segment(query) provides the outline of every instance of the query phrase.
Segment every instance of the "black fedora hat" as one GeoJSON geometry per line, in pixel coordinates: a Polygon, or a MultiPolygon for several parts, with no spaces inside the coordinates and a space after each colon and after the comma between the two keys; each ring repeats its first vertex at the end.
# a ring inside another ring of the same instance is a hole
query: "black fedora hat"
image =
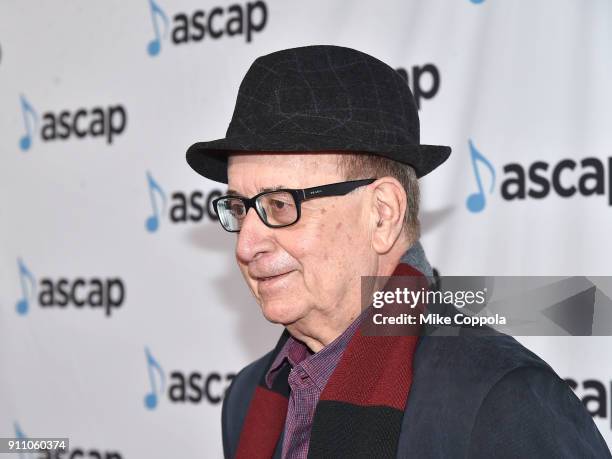
{"type": "Polygon", "coordinates": [[[211,141],[194,143],[187,151],[187,162],[200,175],[227,184],[227,154],[236,151],[287,152],[346,151],[358,153],[363,152],[382,156],[413,166],[419,178],[426,175],[446,160],[451,152],[450,146],[420,145],[420,132],[417,106],[406,81],[397,71],[381,61],[365,53],[349,48],[325,45],[318,45],[283,50],[259,57],[251,65],[240,86],[234,112],[225,138],[211,141]]]}

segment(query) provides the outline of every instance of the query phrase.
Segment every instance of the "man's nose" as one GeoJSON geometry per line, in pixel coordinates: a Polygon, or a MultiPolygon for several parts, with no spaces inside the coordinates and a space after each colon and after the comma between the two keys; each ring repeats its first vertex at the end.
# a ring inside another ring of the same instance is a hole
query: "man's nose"
{"type": "Polygon", "coordinates": [[[238,235],[236,247],[236,255],[239,261],[243,263],[248,263],[257,258],[259,254],[271,251],[275,248],[271,237],[273,229],[266,226],[259,217],[254,208],[250,208],[243,221],[241,229],[238,235]]]}

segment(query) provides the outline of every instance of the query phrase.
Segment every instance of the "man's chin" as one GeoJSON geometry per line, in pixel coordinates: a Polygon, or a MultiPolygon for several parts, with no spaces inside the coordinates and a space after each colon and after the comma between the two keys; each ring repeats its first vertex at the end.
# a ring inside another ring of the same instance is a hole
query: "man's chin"
{"type": "Polygon", "coordinates": [[[283,300],[277,299],[279,300],[263,301],[261,304],[261,309],[264,316],[269,322],[278,324],[287,325],[294,323],[303,316],[301,307],[290,303],[287,299],[283,300]]]}

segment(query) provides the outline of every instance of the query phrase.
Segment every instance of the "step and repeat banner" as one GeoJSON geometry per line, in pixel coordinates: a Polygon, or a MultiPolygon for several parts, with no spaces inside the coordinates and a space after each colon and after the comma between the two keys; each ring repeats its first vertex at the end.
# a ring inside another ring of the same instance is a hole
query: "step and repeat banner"
{"type": "MultiPolygon", "coordinates": [[[[0,8],[0,437],[70,437],[69,451],[63,457],[146,458],[222,456],[220,417],[222,398],[234,375],[245,365],[269,350],[283,330],[264,321],[236,266],[233,253],[235,236],[220,229],[210,204],[226,187],[198,176],[185,164],[185,150],[192,142],[223,137],[231,116],[239,83],[255,57],[280,49],[313,44],[334,44],[355,48],[376,56],[404,74],[419,104],[423,143],[451,145],[454,151],[446,164],[422,181],[422,241],[431,264],[443,275],[611,275],[612,268],[612,3],[607,0],[524,0],[389,0],[384,2],[247,0],[24,1],[4,0],[0,8]]],[[[583,400],[608,443],[612,446],[612,337],[531,337],[519,339],[551,364],[583,400]]]]}

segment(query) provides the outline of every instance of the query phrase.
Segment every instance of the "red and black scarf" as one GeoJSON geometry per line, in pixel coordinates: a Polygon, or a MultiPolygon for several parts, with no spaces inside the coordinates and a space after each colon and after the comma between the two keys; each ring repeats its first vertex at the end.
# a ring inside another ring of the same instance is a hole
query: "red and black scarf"
{"type": "MultiPolygon", "coordinates": [[[[308,458],[395,458],[403,416],[412,382],[413,357],[419,336],[365,336],[362,332],[363,323],[355,332],[322,393],[314,414],[308,453],[308,458]]],[[[237,459],[267,459],[272,458],[284,427],[290,389],[287,380],[290,369],[287,365],[275,379],[271,390],[266,384],[265,377],[269,368],[264,371],[251,400],[241,433],[236,455],[237,459]]],[[[420,272],[408,265],[401,263],[397,267],[392,276],[423,276],[420,272]]],[[[286,330],[281,337],[270,360],[270,366],[289,336],[286,330]]]]}

